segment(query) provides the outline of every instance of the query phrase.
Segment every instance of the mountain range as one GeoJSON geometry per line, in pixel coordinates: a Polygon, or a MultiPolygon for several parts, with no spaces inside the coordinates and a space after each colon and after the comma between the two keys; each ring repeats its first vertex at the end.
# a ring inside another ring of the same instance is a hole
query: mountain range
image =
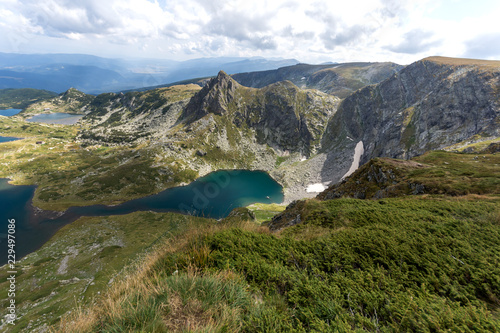
{"type": "Polygon", "coordinates": [[[294,64],[276,69],[230,75],[223,71],[208,79],[189,84],[138,91],[102,93],[96,96],[74,89],[30,103],[17,117],[0,117],[5,134],[15,136],[24,133],[27,144],[17,140],[6,149],[1,177],[9,177],[17,184],[38,184],[33,203],[38,207],[56,212],[75,205],[114,204],[187,183],[217,169],[257,169],[266,171],[283,186],[286,208],[266,205],[235,209],[227,218],[218,221],[170,213],[139,212],[119,217],[85,217],[61,229],[44,247],[24,259],[19,284],[31,293],[21,293],[19,304],[22,328],[43,330],[50,324],[65,332],[202,330],[260,331],[498,331],[499,288],[499,231],[500,61],[429,57],[405,66],[390,63],[294,64]],[[84,114],[78,126],[44,125],[24,122],[31,115],[58,111],[84,114]],[[75,296],[90,306],[69,316],[68,309],[75,296]],[[272,211],[262,226],[247,221],[272,211]]]}
{"type": "Polygon", "coordinates": [[[28,88],[43,89],[61,93],[72,87],[87,93],[94,94],[112,91],[130,90],[167,84],[182,80],[212,76],[222,69],[230,73],[268,69],[273,69],[284,66],[299,63],[293,59],[266,59],[258,57],[248,58],[228,57],[195,59],[184,61],[177,61],[161,59],[114,59],[78,54],[22,54],[0,53],[0,89],[15,88],[28,88]]]}
{"type": "MultiPolygon", "coordinates": [[[[326,185],[340,181],[355,166],[363,164],[375,157],[410,158],[435,149],[462,149],[468,145],[498,140],[500,136],[498,88],[500,71],[497,62],[431,57],[404,67],[389,63],[357,63],[322,65],[296,65],[272,71],[230,75],[222,71],[202,88],[196,85],[187,85],[156,89],[143,92],[109,93],[94,97],[86,95],[85,100],[78,108],[87,115],[81,120],[84,126],[77,138],[85,145],[100,144],[108,145],[149,143],[164,147],[165,153],[174,159],[193,160],[190,167],[201,175],[220,168],[248,167],[268,171],[285,186],[287,201],[314,195],[306,191],[310,184],[326,185]],[[276,81],[261,88],[246,87],[237,80],[257,86],[276,81]],[[316,79],[319,75],[325,78],[320,85],[316,79]],[[304,86],[300,89],[293,81],[304,86]]],[[[25,114],[40,112],[45,108],[34,104],[25,114]]]]}

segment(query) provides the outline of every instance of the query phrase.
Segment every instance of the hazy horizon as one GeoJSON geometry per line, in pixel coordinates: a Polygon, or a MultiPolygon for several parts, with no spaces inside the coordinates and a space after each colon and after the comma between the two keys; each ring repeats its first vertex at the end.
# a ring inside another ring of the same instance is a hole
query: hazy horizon
{"type": "Polygon", "coordinates": [[[166,59],[178,61],[202,58],[223,57],[254,57],[294,59],[307,63],[370,61],[390,61],[400,64],[407,64],[432,55],[454,57],[489,59],[500,59],[500,26],[495,22],[500,13],[500,3],[490,0],[472,2],[456,0],[424,1],[411,0],[399,1],[388,0],[318,1],[305,3],[293,0],[268,1],[262,0],[251,2],[186,0],[182,1],[149,0],[103,1],[87,0],[75,3],[59,0],[7,0],[0,5],[0,52],[28,54],[86,54],[109,58],[132,59],[166,59]]]}

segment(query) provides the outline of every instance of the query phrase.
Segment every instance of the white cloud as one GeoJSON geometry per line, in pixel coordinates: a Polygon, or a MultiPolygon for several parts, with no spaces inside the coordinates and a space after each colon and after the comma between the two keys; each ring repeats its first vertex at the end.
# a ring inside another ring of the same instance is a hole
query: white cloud
{"type": "Polygon", "coordinates": [[[393,61],[405,64],[431,54],[454,56],[471,55],[478,57],[500,58],[500,50],[487,45],[497,42],[500,31],[496,18],[500,15],[500,5],[493,0],[480,0],[468,5],[464,1],[450,0],[431,1],[427,0],[334,0],[299,1],[291,0],[209,0],[82,0],[78,1],[56,0],[4,0],[0,9],[0,52],[82,52],[100,55],[157,57],[180,59],[207,56],[277,56],[311,62],[334,61],[393,61]]]}
{"type": "Polygon", "coordinates": [[[434,35],[432,32],[418,29],[411,30],[403,35],[401,42],[396,45],[386,47],[393,52],[399,53],[414,54],[424,53],[436,45],[440,44],[440,41],[432,39],[434,35]]]}

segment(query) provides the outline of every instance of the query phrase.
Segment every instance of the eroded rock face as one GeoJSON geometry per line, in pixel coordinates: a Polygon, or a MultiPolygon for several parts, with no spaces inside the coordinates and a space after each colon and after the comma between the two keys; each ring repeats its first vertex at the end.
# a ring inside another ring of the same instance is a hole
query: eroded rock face
{"type": "Polygon", "coordinates": [[[234,98],[236,89],[241,87],[237,82],[233,80],[224,72],[220,71],[217,77],[211,80],[203,87],[201,91],[191,98],[183,114],[184,119],[190,122],[197,120],[210,113],[221,115],[228,113],[228,104],[232,102],[234,98]]]}
{"type": "Polygon", "coordinates": [[[255,131],[258,144],[266,144],[282,152],[299,152],[305,156],[309,156],[317,151],[320,146],[320,141],[327,121],[335,112],[340,99],[317,91],[308,91],[302,90],[289,81],[279,82],[261,89],[248,88],[240,85],[229,76],[221,71],[217,77],[213,79],[198,93],[189,102],[182,117],[186,123],[193,123],[210,114],[223,116],[237,128],[247,128],[255,131]]]}
{"type": "Polygon", "coordinates": [[[294,201],[287,206],[285,211],[273,217],[272,220],[267,223],[268,228],[272,231],[276,231],[301,223],[303,219],[303,215],[305,214],[304,209],[306,205],[306,201],[294,201]]]}
{"type": "Polygon", "coordinates": [[[446,59],[434,57],[422,60],[408,66],[387,80],[377,85],[366,87],[346,98],[341,104],[337,113],[329,123],[323,143],[325,147],[339,146],[349,137],[356,141],[364,141],[365,151],[362,162],[367,162],[371,157],[383,156],[407,159],[430,150],[439,149],[467,139],[475,135],[500,136],[500,112],[498,88],[500,84],[500,66],[494,62],[469,63],[460,59],[446,59]]]}

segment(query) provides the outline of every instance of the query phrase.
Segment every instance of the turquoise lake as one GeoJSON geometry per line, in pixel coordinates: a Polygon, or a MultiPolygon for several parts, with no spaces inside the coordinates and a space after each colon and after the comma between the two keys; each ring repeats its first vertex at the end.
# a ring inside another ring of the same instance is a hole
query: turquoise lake
{"type": "Polygon", "coordinates": [[[25,120],[31,122],[37,122],[53,124],[61,124],[70,125],[74,124],[84,116],[82,115],[73,114],[67,113],[52,113],[48,114],[39,114],[25,120]]]}
{"type": "Polygon", "coordinates": [[[0,116],[12,116],[17,114],[22,110],[20,109],[7,109],[5,110],[0,110],[0,116]]]}
{"type": "MultiPolygon", "coordinates": [[[[17,186],[9,185],[6,179],[0,179],[0,253],[6,253],[6,236],[8,219],[14,218],[16,222],[16,253],[18,259],[40,248],[61,227],[76,220],[82,216],[98,216],[121,215],[139,211],[176,212],[219,219],[227,216],[234,208],[246,206],[253,203],[281,203],[283,199],[282,187],[266,173],[261,171],[235,170],[222,170],[210,174],[197,180],[186,186],[170,188],[154,195],[128,201],[114,206],[98,205],[79,207],[71,207],[62,213],[56,214],[52,212],[36,210],[30,205],[36,186],[17,186]]],[[[7,260],[6,256],[0,256],[0,265],[5,264],[7,260]]]]}

